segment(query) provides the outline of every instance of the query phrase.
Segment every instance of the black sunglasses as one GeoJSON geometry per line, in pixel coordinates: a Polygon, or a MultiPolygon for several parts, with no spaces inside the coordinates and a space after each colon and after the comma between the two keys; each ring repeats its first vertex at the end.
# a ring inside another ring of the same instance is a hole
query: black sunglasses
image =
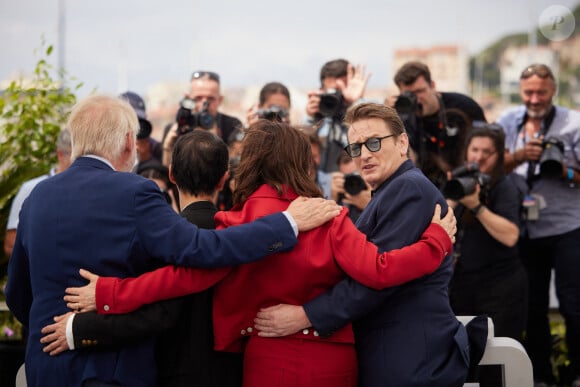
{"type": "Polygon", "coordinates": [[[541,64],[533,64],[524,69],[520,76],[520,79],[525,79],[529,78],[534,75],[538,76],[538,77],[543,79],[548,78],[555,80],[554,76],[552,72],[548,66],[541,64]]]}
{"type": "Polygon", "coordinates": [[[218,74],[214,72],[210,71],[196,71],[192,73],[191,80],[207,77],[210,79],[219,83],[220,82],[220,78],[218,74]]]}
{"type": "Polygon", "coordinates": [[[391,137],[395,136],[395,134],[391,134],[383,137],[376,137],[367,139],[364,143],[352,143],[347,145],[344,149],[351,158],[360,157],[363,144],[370,152],[378,152],[381,148],[381,144],[382,140],[391,137]]]}

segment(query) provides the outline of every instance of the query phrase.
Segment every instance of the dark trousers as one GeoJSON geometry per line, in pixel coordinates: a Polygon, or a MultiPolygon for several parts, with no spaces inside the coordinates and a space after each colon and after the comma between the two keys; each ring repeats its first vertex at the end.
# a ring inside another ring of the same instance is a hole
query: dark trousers
{"type": "Polygon", "coordinates": [[[527,319],[527,295],[528,283],[525,269],[521,266],[516,266],[508,272],[496,273],[494,278],[489,279],[490,275],[482,276],[480,272],[476,275],[463,275],[456,273],[452,280],[450,290],[450,300],[453,311],[457,315],[487,315],[493,320],[495,336],[509,337],[521,342],[527,319]]]}
{"type": "Polygon", "coordinates": [[[580,228],[561,235],[542,238],[522,240],[522,259],[528,272],[529,290],[529,301],[526,343],[526,349],[532,361],[535,379],[554,383],[550,359],[552,343],[548,317],[549,305],[549,289],[552,267],[555,272],[555,282],[560,312],[565,321],[566,329],[566,339],[572,375],[580,376],[580,228]]]}

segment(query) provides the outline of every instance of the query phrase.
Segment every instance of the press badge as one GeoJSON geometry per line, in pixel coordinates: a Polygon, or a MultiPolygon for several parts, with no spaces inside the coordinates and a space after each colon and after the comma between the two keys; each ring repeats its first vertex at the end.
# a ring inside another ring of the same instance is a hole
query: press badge
{"type": "Polygon", "coordinates": [[[534,221],[539,219],[540,210],[546,208],[546,202],[545,198],[541,195],[535,194],[530,195],[526,195],[522,203],[523,210],[526,220],[530,221],[534,221]]]}
{"type": "Polygon", "coordinates": [[[524,197],[522,205],[523,206],[525,219],[529,221],[534,221],[539,219],[539,200],[532,196],[528,195],[524,197]]]}

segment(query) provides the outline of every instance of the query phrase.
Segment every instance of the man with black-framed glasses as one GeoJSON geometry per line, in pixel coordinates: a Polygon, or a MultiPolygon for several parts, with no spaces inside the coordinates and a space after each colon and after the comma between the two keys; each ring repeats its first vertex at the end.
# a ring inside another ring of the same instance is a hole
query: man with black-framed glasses
{"type": "Polygon", "coordinates": [[[544,64],[530,64],[520,74],[520,94],[522,105],[509,109],[500,115],[498,123],[502,125],[506,134],[505,166],[508,172],[513,171],[527,181],[530,193],[523,202],[526,210],[525,232],[520,241],[520,254],[528,273],[529,295],[527,328],[525,345],[533,365],[535,379],[538,386],[548,386],[555,383],[551,362],[552,344],[548,315],[549,308],[548,295],[552,268],[555,272],[555,284],[560,310],[566,324],[566,339],[573,387],[580,387],[580,280],[580,262],[578,258],[580,247],[580,113],[552,103],[557,90],[556,78],[550,68],[544,64]],[[546,168],[549,162],[556,169],[546,168]]]}
{"type": "MultiPolygon", "coordinates": [[[[359,368],[359,386],[438,386],[445,387],[462,386],[467,376],[470,357],[467,330],[456,318],[450,306],[447,290],[452,273],[452,257],[450,253],[434,273],[403,285],[379,291],[372,290],[350,279],[344,280],[329,291],[302,306],[280,305],[262,310],[255,321],[261,335],[269,337],[283,336],[312,328],[323,337],[331,335],[349,322],[353,321],[359,368]]],[[[402,247],[418,240],[423,229],[428,225],[429,215],[435,205],[440,204],[445,214],[448,207],[441,193],[408,158],[409,141],[402,122],[395,110],[382,104],[362,103],[347,110],[345,123],[348,127],[348,145],[344,148],[354,160],[361,175],[374,191],[373,197],[355,223],[381,251],[402,247]]],[[[481,354],[473,354],[473,361],[477,364],[481,354]]],[[[480,344],[485,342],[486,334],[480,338],[480,344]]]]}

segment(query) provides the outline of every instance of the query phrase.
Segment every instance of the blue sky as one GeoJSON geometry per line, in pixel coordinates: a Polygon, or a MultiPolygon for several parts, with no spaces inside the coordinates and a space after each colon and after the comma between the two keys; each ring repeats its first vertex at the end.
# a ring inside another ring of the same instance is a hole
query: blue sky
{"type": "MultiPolygon", "coordinates": [[[[96,88],[101,92],[117,93],[121,80],[132,90],[143,93],[153,84],[163,81],[186,82],[193,70],[211,69],[220,73],[224,87],[254,85],[276,80],[297,87],[317,87],[319,67],[327,60],[342,57],[356,63],[365,63],[372,75],[369,87],[385,87],[391,83],[392,56],[395,49],[405,47],[427,47],[438,44],[459,44],[465,46],[469,53],[476,53],[507,33],[528,31],[538,26],[540,13],[551,5],[562,5],[572,10],[579,0],[548,1],[544,0],[360,0],[284,1],[248,0],[243,2],[231,0],[162,0],[113,0],[85,1],[61,0],[65,5],[65,65],[69,73],[85,83],[84,93],[96,88]]],[[[37,60],[33,50],[40,47],[42,36],[59,50],[57,42],[59,0],[0,0],[0,81],[20,72],[31,73],[37,60]]],[[[56,65],[57,52],[52,57],[56,65]]]]}

